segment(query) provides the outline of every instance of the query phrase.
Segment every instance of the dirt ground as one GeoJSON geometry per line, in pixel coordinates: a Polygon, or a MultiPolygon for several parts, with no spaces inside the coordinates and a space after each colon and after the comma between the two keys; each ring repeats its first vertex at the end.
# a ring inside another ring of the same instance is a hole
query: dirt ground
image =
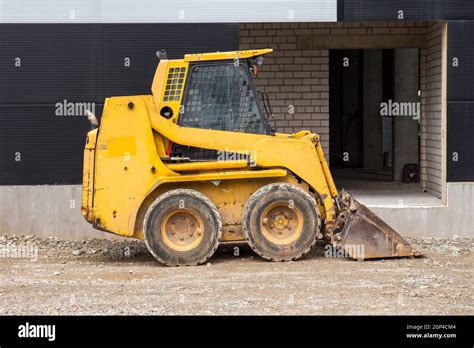
{"type": "Polygon", "coordinates": [[[262,260],[247,247],[221,246],[208,264],[196,267],[173,268],[162,266],[149,255],[143,242],[128,240],[103,240],[69,241],[47,238],[0,236],[0,315],[31,314],[127,314],[186,315],[297,314],[311,315],[380,314],[474,314],[473,281],[473,238],[436,239],[432,238],[414,238],[408,239],[418,250],[425,254],[424,258],[358,262],[346,259],[325,257],[325,246],[318,243],[304,259],[287,263],[273,263],[262,260]]]}

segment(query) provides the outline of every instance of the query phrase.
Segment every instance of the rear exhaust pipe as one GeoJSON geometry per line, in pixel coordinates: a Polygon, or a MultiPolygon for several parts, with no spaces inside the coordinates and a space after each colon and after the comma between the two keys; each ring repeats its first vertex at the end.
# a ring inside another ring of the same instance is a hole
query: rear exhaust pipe
{"type": "Polygon", "coordinates": [[[92,131],[93,130],[99,127],[99,122],[95,114],[88,110],[85,110],[86,115],[89,122],[91,126],[92,131]]]}

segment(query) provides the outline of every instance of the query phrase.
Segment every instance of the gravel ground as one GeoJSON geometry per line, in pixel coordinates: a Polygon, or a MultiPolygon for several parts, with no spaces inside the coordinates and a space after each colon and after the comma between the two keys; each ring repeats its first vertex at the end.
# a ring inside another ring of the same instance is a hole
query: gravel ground
{"type": "Polygon", "coordinates": [[[219,314],[229,315],[246,314],[309,314],[314,315],[357,314],[474,314],[473,281],[473,238],[440,239],[436,238],[412,238],[408,239],[425,257],[359,262],[345,259],[325,257],[324,245],[317,244],[303,260],[286,263],[273,263],[262,260],[246,246],[221,246],[208,264],[196,267],[173,268],[162,266],[149,255],[143,242],[131,240],[104,240],[100,239],[73,241],[34,237],[5,235],[0,237],[0,315],[74,314],[156,314],[160,315],[219,314]]]}

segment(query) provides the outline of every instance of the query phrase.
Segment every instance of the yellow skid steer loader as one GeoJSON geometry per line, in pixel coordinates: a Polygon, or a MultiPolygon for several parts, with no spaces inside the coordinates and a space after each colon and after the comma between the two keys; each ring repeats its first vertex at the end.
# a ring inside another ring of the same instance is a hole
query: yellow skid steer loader
{"type": "Polygon", "coordinates": [[[348,252],[351,257],[361,259],[412,256],[416,253],[405,240],[379,218],[345,192],[338,193],[329,170],[318,135],[305,130],[292,134],[277,133],[269,126],[268,97],[255,89],[253,78],[269,49],[243,51],[189,54],[182,59],[168,60],[164,51],[157,52],[159,62],[154,78],[150,95],[107,98],[99,127],[88,132],[84,154],[82,214],[95,228],[124,236],[144,239],[151,254],[162,263],[170,266],[195,265],[206,262],[218,247],[219,242],[247,242],[256,253],[268,260],[287,261],[300,258],[320,239],[348,252]],[[362,255],[353,250],[363,250],[362,255]]]}

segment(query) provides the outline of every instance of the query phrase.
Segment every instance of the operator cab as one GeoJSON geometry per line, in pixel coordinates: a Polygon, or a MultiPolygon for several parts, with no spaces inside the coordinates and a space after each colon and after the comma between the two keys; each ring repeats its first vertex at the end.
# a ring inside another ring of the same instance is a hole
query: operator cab
{"type": "MultiPolygon", "coordinates": [[[[160,115],[166,118],[171,118],[175,115],[173,121],[179,125],[185,127],[268,135],[275,135],[275,130],[269,124],[273,118],[268,96],[265,92],[256,91],[252,76],[257,76],[259,67],[263,62],[263,55],[272,52],[271,48],[266,50],[223,52],[185,55],[184,60],[169,61],[164,59],[167,54],[160,50],[158,57],[168,64],[172,62],[183,62],[169,67],[161,104],[160,115]],[[176,105],[179,101],[179,111],[175,113],[176,105]]],[[[197,149],[177,144],[171,144],[170,158],[180,158],[192,160],[216,160],[217,152],[213,150],[197,149]]]]}

